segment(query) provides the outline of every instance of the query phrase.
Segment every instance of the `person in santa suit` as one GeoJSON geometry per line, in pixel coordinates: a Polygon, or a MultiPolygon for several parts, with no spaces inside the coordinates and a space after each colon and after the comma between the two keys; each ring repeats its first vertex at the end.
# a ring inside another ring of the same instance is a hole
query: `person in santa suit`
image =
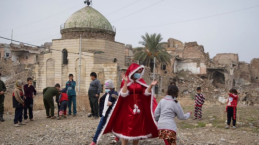
{"type": "Polygon", "coordinates": [[[129,140],[133,140],[133,145],[137,145],[140,139],[154,138],[158,137],[158,133],[157,124],[154,118],[153,112],[157,104],[152,91],[152,87],[156,85],[158,81],[154,80],[149,86],[145,83],[144,79],[141,78],[144,73],[144,66],[134,63],[130,65],[125,74],[122,74],[123,81],[122,82],[118,100],[115,105],[108,117],[105,125],[102,131],[98,137],[97,143],[100,139],[102,134],[110,133],[111,132],[122,140],[122,145],[127,145],[129,140]]]}

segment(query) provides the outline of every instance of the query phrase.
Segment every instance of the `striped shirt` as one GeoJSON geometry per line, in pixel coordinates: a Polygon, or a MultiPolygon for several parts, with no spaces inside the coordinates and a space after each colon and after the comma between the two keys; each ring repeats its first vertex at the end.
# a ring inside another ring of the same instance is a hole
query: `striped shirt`
{"type": "Polygon", "coordinates": [[[204,104],[205,100],[204,96],[202,95],[204,94],[199,93],[201,94],[196,94],[195,97],[195,106],[200,106],[200,107],[204,104]]]}

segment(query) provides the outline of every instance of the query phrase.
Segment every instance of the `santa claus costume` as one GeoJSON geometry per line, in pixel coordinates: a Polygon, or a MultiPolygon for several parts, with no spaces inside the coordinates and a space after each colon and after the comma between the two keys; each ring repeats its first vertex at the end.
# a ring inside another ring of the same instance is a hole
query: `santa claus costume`
{"type": "Polygon", "coordinates": [[[158,133],[157,124],[154,118],[153,113],[154,107],[156,107],[157,103],[154,97],[153,92],[151,93],[148,92],[148,87],[149,87],[141,77],[133,81],[132,77],[138,70],[142,70],[141,76],[144,74],[144,66],[133,63],[129,67],[125,74],[129,80],[126,82],[122,81],[121,88],[127,83],[127,92],[123,93],[121,89],[118,100],[113,108],[113,109],[107,119],[107,121],[101,133],[98,138],[98,142],[102,134],[110,133],[111,132],[120,138],[128,140],[136,140],[150,138],[154,138],[158,137],[158,133]]]}

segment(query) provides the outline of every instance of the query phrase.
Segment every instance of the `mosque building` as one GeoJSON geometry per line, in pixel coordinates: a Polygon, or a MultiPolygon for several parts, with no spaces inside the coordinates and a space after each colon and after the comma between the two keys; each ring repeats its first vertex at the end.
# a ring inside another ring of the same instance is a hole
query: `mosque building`
{"type": "Polygon", "coordinates": [[[38,62],[35,69],[36,71],[36,75],[35,79],[37,83],[37,90],[42,90],[46,87],[54,86],[56,83],[60,83],[63,88],[68,80],[68,74],[74,74],[74,79],[77,83],[77,91],[84,94],[88,92],[89,85],[91,81],[90,76],[90,72],[96,72],[102,85],[104,84],[105,80],[110,79],[114,82],[116,87],[120,84],[118,77],[120,68],[123,68],[125,63],[124,48],[124,43],[115,42],[116,30],[106,18],[99,12],[88,5],[71,15],[60,28],[61,38],[52,40],[52,48],[46,53],[37,56],[38,62]]]}

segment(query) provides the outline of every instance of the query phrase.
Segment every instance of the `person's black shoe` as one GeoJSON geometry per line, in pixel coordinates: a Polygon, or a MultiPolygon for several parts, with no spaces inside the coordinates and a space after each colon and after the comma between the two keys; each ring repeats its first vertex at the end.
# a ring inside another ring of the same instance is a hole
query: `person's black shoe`
{"type": "Polygon", "coordinates": [[[89,114],[88,117],[93,117],[93,115],[91,114],[89,114]]]}
{"type": "Polygon", "coordinates": [[[6,121],[2,118],[0,118],[0,121],[2,122],[6,121]]]}
{"type": "Polygon", "coordinates": [[[0,121],[3,122],[5,121],[3,117],[3,114],[0,114],[0,121]]]}
{"type": "Polygon", "coordinates": [[[93,117],[96,119],[99,119],[99,117],[97,116],[93,117]]]}

